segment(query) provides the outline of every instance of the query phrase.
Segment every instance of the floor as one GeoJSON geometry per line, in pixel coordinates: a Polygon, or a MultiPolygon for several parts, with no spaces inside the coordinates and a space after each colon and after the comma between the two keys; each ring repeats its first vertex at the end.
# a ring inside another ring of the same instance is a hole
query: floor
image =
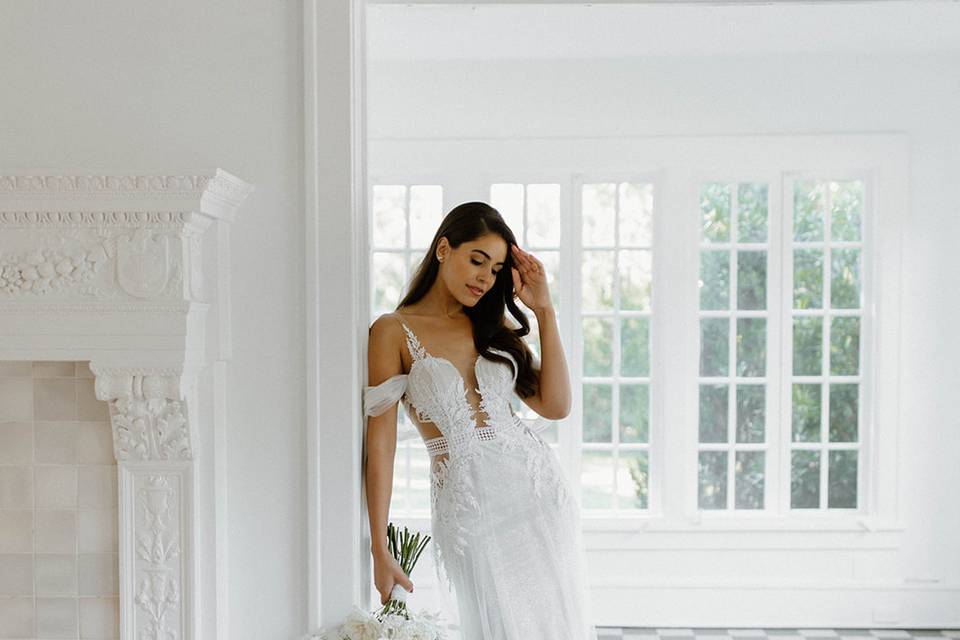
{"type": "Polygon", "coordinates": [[[814,628],[666,628],[626,627],[622,628],[598,627],[598,640],[622,639],[627,640],[654,640],[661,638],[672,640],[683,640],[688,638],[692,640],[762,640],[768,638],[779,640],[846,639],[864,640],[872,638],[887,640],[922,638],[928,640],[933,637],[960,639],[960,629],[941,630],[935,629],[890,629],[838,628],[834,629],[814,628]]]}

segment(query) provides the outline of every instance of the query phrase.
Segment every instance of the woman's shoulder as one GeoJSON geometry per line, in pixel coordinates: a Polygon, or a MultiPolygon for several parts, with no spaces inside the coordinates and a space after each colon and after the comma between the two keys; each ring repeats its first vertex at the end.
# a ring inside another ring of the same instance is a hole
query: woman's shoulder
{"type": "Polygon", "coordinates": [[[382,337],[387,337],[401,334],[402,324],[402,317],[396,312],[387,312],[378,316],[369,327],[369,332],[371,339],[375,335],[382,337]]]}

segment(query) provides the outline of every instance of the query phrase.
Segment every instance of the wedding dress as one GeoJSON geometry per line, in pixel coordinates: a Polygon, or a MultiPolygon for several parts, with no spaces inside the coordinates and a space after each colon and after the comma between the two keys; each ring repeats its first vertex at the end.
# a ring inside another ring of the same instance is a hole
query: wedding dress
{"type": "Polygon", "coordinates": [[[596,640],[596,630],[589,617],[586,564],[580,531],[579,508],[555,452],[528,422],[514,413],[510,403],[516,380],[516,360],[506,351],[492,349],[513,361],[514,367],[478,356],[474,364],[479,406],[475,412],[467,397],[467,384],[451,361],[429,354],[406,323],[401,320],[412,362],[409,373],[396,375],[378,385],[364,388],[364,415],[380,415],[400,399],[412,420],[434,423],[443,435],[424,441],[430,457],[431,548],[440,587],[454,590],[462,640],[596,640]],[[481,413],[487,415],[483,425],[476,422],[481,413]]]}

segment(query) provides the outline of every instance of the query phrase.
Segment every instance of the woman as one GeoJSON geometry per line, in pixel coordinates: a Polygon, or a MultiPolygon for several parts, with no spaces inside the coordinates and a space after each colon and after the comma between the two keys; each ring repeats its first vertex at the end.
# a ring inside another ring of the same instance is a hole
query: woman
{"type": "Polygon", "coordinates": [[[579,508],[553,449],[514,413],[509,401],[514,393],[543,418],[560,419],[569,414],[571,399],[569,376],[542,261],[520,249],[498,211],[481,201],[457,205],[446,215],[396,312],[381,315],[369,329],[369,383],[364,392],[364,411],[369,416],[365,475],[376,586],[384,604],[396,582],[411,592],[414,586],[387,550],[386,533],[396,442],[397,401],[402,399],[407,413],[423,439],[431,458],[431,542],[439,580],[455,590],[462,640],[593,640],[597,633],[589,621],[585,563],[579,529],[579,508]],[[525,343],[531,325],[514,301],[515,296],[537,315],[540,334],[542,367],[525,343]],[[507,324],[505,307],[520,325],[507,324]]]}

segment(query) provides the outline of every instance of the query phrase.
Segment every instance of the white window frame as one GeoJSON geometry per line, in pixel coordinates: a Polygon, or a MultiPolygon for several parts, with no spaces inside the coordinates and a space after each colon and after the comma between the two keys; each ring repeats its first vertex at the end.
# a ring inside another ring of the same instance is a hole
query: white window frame
{"type": "MultiPolygon", "coordinates": [[[[697,385],[682,386],[698,376],[699,292],[689,285],[699,279],[699,185],[704,181],[766,182],[770,190],[768,290],[771,332],[786,340],[771,278],[783,273],[775,247],[783,241],[776,233],[791,196],[783,182],[793,175],[813,175],[826,179],[865,178],[864,247],[862,282],[870,307],[864,310],[863,346],[865,375],[871,366],[869,351],[897,342],[899,228],[906,201],[906,147],[903,137],[890,134],[866,135],[835,135],[793,136],[709,136],[623,139],[613,142],[585,138],[580,145],[540,139],[525,142],[529,145],[546,145],[549,151],[518,153],[525,141],[377,141],[388,165],[392,156],[411,165],[444,166],[443,175],[394,176],[393,183],[442,183],[446,208],[468,198],[485,199],[492,183],[559,183],[563,189],[561,250],[571,250],[581,184],[589,181],[650,181],[654,186],[654,275],[653,326],[650,467],[651,496],[648,510],[597,516],[584,511],[584,528],[591,531],[772,529],[777,530],[855,530],[898,527],[896,511],[877,498],[895,486],[886,472],[876,479],[877,487],[862,481],[859,509],[813,514],[805,510],[771,509],[778,501],[765,499],[766,510],[711,511],[697,509],[696,473],[685,473],[680,480],[657,469],[667,459],[674,465],[696,465],[697,443],[697,385]],[[588,148],[590,144],[611,149],[603,164],[614,164],[617,156],[636,157],[638,147],[646,150],[636,162],[646,170],[579,171],[571,147],[588,148]],[[496,171],[476,171],[487,153],[492,157],[523,157],[523,161],[496,171]],[[530,169],[559,154],[559,168],[530,169]],[[883,327],[877,329],[866,318],[871,312],[884,314],[883,327]],[[445,182],[455,178],[464,190],[461,196],[445,182]],[[870,257],[882,255],[884,259],[868,264],[870,257]]],[[[788,487],[788,482],[777,483],[777,472],[784,478],[780,372],[773,367],[784,344],[768,344],[768,421],[779,428],[769,430],[768,487],[788,487]]],[[[871,420],[896,414],[864,406],[860,473],[871,478],[871,470],[895,458],[895,451],[879,459],[868,443],[877,438],[871,420]]],[[[572,307],[565,306],[558,317],[573,379],[579,383],[581,365],[579,317],[570,316],[572,307]]],[[[579,457],[571,428],[561,428],[560,455],[571,474],[577,474],[579,457]]],[[[893,407],[896,402],[896,366],[888,364],[883,373],[888,393],[864,394],[864,405],[872,398],[893,407]]],[[[577,259],[563,265],[563,298],[579,308],[579,288],[573,266],[577,259]]],[[[580,395],[577,391],[571,416],[580,419],[580,395]]],[[[889,362],[897,356],[896,346],[884,354],[889,362]]]]}

